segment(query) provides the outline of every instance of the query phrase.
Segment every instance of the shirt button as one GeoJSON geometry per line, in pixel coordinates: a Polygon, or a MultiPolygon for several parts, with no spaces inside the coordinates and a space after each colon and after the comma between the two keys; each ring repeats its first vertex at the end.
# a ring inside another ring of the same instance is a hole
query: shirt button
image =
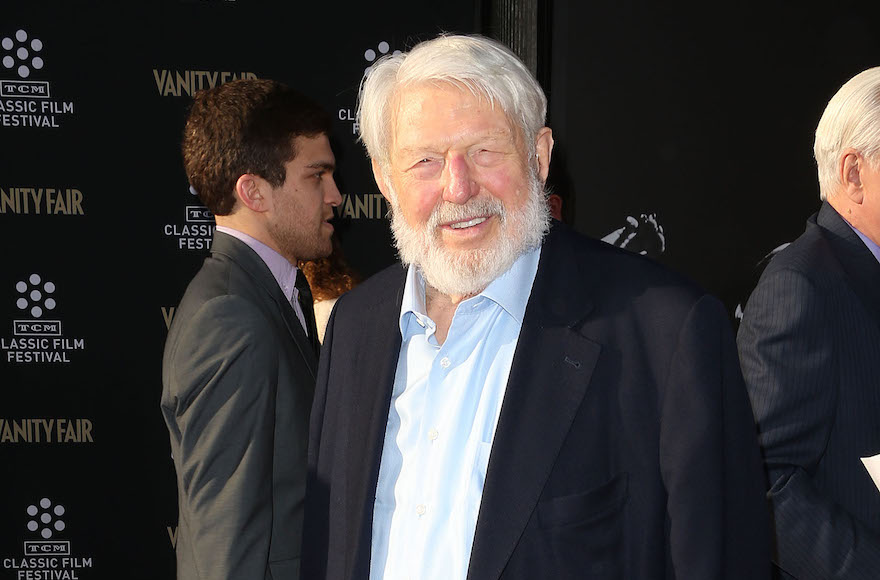
{"type": "Polygon", "coordinates": [[[449,358],[447,357],[443,357],[440,362],[441,367],[446,368],[450,367],[451,362],[449,358]]]}
{"type": "Polygon", "coordinates": [[[417,515],[421,516],[425,514],[426,512],[426,507],[424,504],[420,504],[416,507],[416,511],[417,515]]]}
{"type": "Polygon", "coordinates": [[[439,436],[439,432],[435,429],[433,428],[429,430],[428,434],[428,438],[432,441],[436,440],[439,436]]]}

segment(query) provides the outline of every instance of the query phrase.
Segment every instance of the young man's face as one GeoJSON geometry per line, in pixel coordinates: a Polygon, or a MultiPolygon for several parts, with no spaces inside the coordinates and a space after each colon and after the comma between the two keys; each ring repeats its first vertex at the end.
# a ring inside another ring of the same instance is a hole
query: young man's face
{"type": "Polygon", "coordinates": [[[297,136],[294,142],[296,154],[293,160],[286,163],[286,179],[282,185],[271,190],[272,208],[267,224],[269,234],[288,260],[309,260],[328,256],[332,251],[331,240],[333,226],[327,222],[333,217],[332,208],[341,204],[341,195],[334,181],[335,159],[326,135],[322,134],[314,137],[297,136]]]}

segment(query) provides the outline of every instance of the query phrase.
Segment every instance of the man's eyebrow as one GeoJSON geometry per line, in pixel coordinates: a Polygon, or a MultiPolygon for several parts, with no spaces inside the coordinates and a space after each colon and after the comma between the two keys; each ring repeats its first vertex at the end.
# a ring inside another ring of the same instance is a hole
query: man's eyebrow
{"type": "Polygon", "coordinates": [[[307,169],[323,169],[327,171],[331,172],[335,171],[335,163],[327,161],[318,161],[307,165],[306,166],[307,169]]]}

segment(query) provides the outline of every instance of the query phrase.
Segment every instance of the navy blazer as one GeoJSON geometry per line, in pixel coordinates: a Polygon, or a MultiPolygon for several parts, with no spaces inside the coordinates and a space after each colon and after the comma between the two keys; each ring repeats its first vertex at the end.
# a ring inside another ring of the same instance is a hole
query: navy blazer
{"type": "Polygon", "coordinates": [[[880,264],[855,233],[828,203],[824,203],[819,212],[808,220],[805,233],[773,259],[764,272],[745,309],[738,340],[743,371],[758,424],[775,527],[775,559],[778,577],[811,580],[880,578],[880,493],[859,458],[880,454],[880,264]]]}
{"type": "MultiPolygon", "coordinates": [[[[543,244],[538,271],[527,307],[490,456],[468,572],[470,580],[591,578],[756,580],[769,577],[769,519],[764,499],[759,452],[727,315],[719,302],[692,284],[647,259],[578,235],[557,222],[543,244]]],[[[401,339],[398,324],[405,270],[398,265],[386,270],[340,298],[330,322],[322,351],[310,433],[309,468],[303,560],[303,579],[366,579],[369,573],[372,515],[379,465],[401,339]]]]}

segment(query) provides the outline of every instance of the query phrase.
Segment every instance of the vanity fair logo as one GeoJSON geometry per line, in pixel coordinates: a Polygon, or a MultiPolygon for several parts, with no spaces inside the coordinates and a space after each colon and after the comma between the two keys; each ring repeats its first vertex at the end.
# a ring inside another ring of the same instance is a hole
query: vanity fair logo
{"type": "Polygon", "coordinates": [[[56,188],[40,187],[14,187],[4,188],[0,187],[0,214],[35,215],[84,215],[83,200],[83,194],[79,189],[60,187],[56,188]]]}
{"type": "Polygon", "coordinates": [[[55,314],[57,306],[55,282],[44,279],[40,274],[34,273],[26,278],[20,279],[13,284],[16,293],[15,306],[20,315],[12,320],[12,336],[0,337],[0,350],[5,351],[5,358],[7,363],[40,364],[70,363],[75,352],[84,350],[85,344],[84,339],[67,337],[62,333],[62,321],[55,314]]]}
{"type": "Polygon", "coordinates": [[[152,69],[153,76],[159,95],[165,97],[180,97],[185,96],[192,97],[197,91],[216,87],[231,81],[242,79],[255,79],[259,77],[252,72],[211,71],[205,70],[184,70],[152,69]]]}
{"type": "Polygon", "coordinates": [[[174,240],[178,249],[186,251],[193,250],[210,250],[214,232],[216,227],[213,214],[203,205],[199,201],[195,190],[190,186],[188,195],[184,203],[182,219],[174,223],[168,223],[163,226],[163,232],[166,237],[174,240]]]}
{"type": "Polygon", "coordinates": [[[47,80],[39,79],[43,74],[46,63],[44,59],[45,48],[43,40],[24,28],[13,31],[4,32],[0,28],[0,76],[0,127],[46,128],[59,128],[65,118],[74,115],[74,102],[54,98],[51,83],[47,80]]]}
{"type": "MultiPolygon", "coordinates": [[[[3,557],[2,564],[9,577],[19,580],[85,580],[93,566],[93,557],[78,555],[73,552],[70,540],[65,539],[67,532],[67,510],[64,505],[45,497],[25,508],[26,538],[23,542],[23,551],[21,556],[3,557]]],[[[18,518],[8,518],[6,522],[19,521],[18,518]]]]}
{"type": "Polygon", "coordinates": [[[368,193],[364,194],[342,194],[342,201],[340,205],[333,208],[334,214],[337,217],[353,219],[383,219],[387,217],[389,209],[387,202],[381,194],[377,193],[368,193]]]}
{"type": "Polygon", "coordinates": [[[0,444],[39,443],[47,444],[94,443],[92,420],[84,418],[36,418],[18,419],[0,418],[0,444]]]}

